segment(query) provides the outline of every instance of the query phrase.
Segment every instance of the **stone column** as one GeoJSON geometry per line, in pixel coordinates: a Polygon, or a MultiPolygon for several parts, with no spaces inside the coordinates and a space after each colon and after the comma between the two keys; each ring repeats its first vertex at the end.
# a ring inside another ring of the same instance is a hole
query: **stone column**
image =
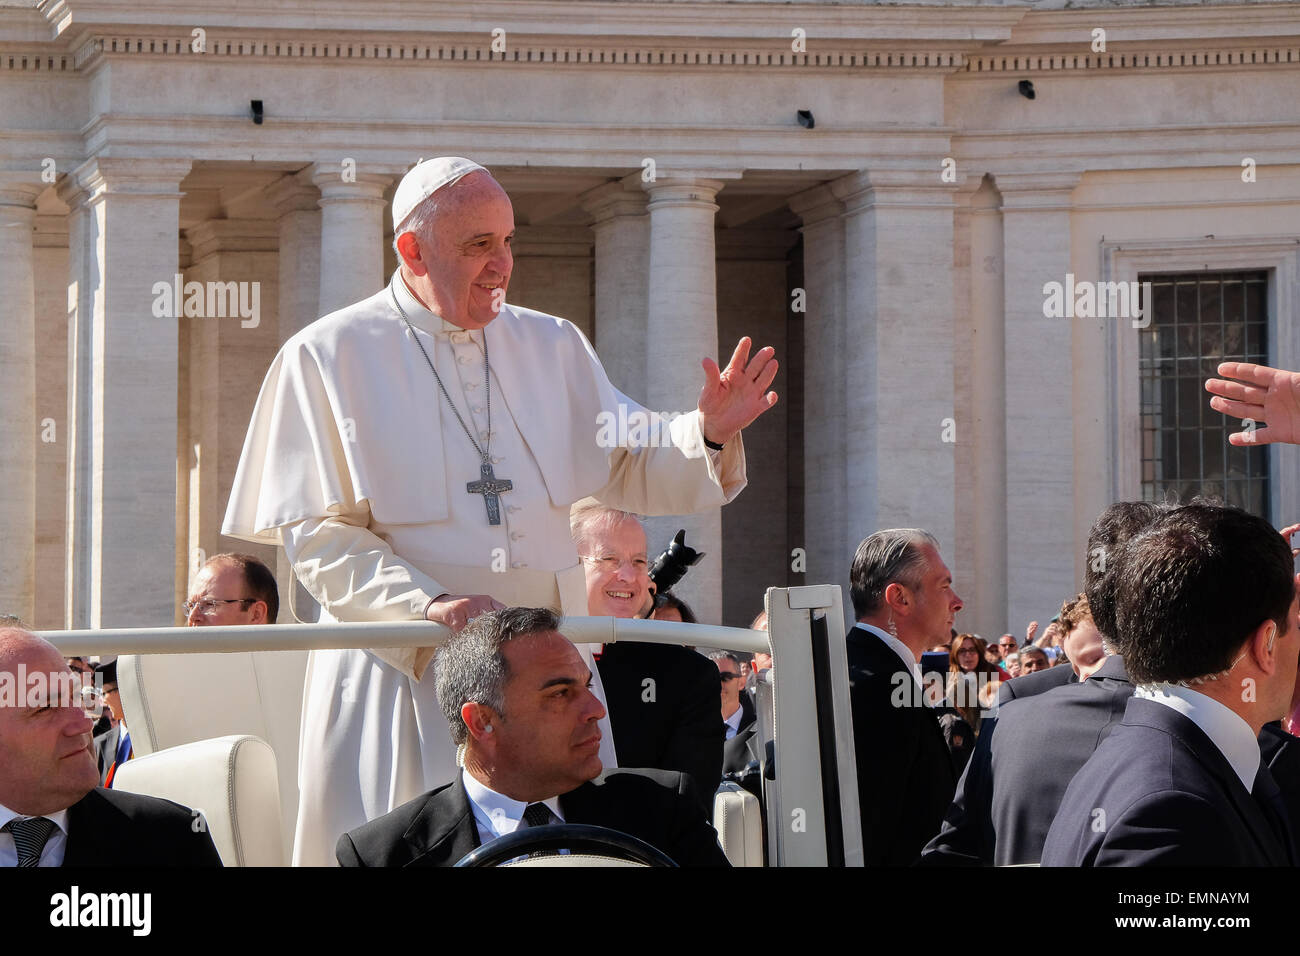
{"type": "Polygon", "coordinates": [[[274,220],[219,219],[202,222],[185,232],[192,249],[192,263],[185,276],[190,281],[238,286],[240,301],[258,306],[253,316],[217,314],[183,319],[189,328],[189,394],[181,397],[189,419],[189,442],[194,458],[188,471],[189,495],[186,575],[190,582],[206,559],[217,553],[232,550],[249,553],[275,568],[276,548],[221,537],[220,530],[253,408],[266,372],[280,346],[277,318],[279,273],[276,257],[280,228],[274,220]]]}
{"type": "Polygon", "coordinates": [[[388,212],[383,193],[394,177],[386,172],[350,171],[330,163],[317,163],[312,170],[312,182],[320,189],[321,229],[318,312],[324,315],[373,295],[384,287],[383,253],[384,217],[388,212]]]}
{"type": "Polygon", "coordinates": [[[512,245],[514,264],[510,279],[508,301],[512,304],[568,319],[590,339],[593,332],[592,303],[592,240],[590,230],[582,226],[561,225],[517,226],[512,245]]]}
{"type": "MultiPolygon", "coordinates": [[[[276,182],[268,192],[268,197],[274,204],[278,214],[279,235],[278,252],[279,286],[277,325],[281,345],[322,314],[318,306],[320,298],[322,236],[320,192],[312,182],[311,170],[305,170],[276,182]]],[[[275,569],[281,598],[281,620],[292,624],[296,618],[306,622],[319,621],[319,606],[296,578],[282,548],[277,548],[275,569]]]]}
{"type": "Polygon", "coordinates": [[[163,626],[174,621],[177,439],[177,316],[184,304],[173,297],[178,264],[180,184],[192,165],[186,160],[146,160],[102,157],[88,161],[72,173],[60,192],[72,210],[70,253],[71,282],[69,402],[69,626],[76,627],[163,626]]]}
{"type": "Polygon", "coordinates": [[[613,384],[634,400],[643,402],[647,399],[646,375],[651,344],[646,335],[649,280],[650,227],[645,194],[631,179],[639,180],[639,173],[627,179],[598,187],[581,196],[584,209],[593,216],[592,230],[595,236],[595,314],[594,345],[613,384]]]}
{"type": "Polygon", "coordinates": [[[274,206],[278,217],[278,249],[279,283],[277,321],[280,344],[322,315],[318,307],[320,293],[322,214],[320,204],[320,191],[312,184],[311,177],[304,171],[280,180],[268,190],[267,197],[274,206]]]}
{"type": "Polygon", "coordinates": [[[832,193],[845,204],[845,373],[846,520],[853,545],[875,530],[893,527],[922,527],[936,535],[947,560],[952,558],[954,535],[953,393],[952,344],[953,326],[953,212],[950,191],[933,170],[864,170],[831,183],[832,193]]]}
{"type": "MultiPolygon", "coordinates": [[[[713,200],[724,184],[718,180],[675,175],[646,185],[650,225],[648,302],[645,338],[647,343],[646,406],[653,411],[690,411],[696,407],[703,378],[701,359],[710,355],[724,368],[734,344],[728,344],[725,355],[720,355],[717,328],[714,217],[718,207],[713,200]]],[[[651,560],[665,547],[677,529],[686,528],[686,543],[710,556],[692,569],[675,590],[692,606],[701,621],[722,623],[722,563],[720,508],[702,514],[654,519],[647,522],[648,544],[651,560]]]]}
{"type": "Polygon", "coordinates": [[[35,609],[31,624],[42,629],[64,627],[68,440],[67,404],[68,390],[68,294],[69,252],[68,215],[39,213],[36,219],[35,258],[36,293],[35,486],[36,558],[35,609]]]}
{"type": "Polygon", "coordinates": [[[46,187],[36,171],[0,173],[0,298],[4,303],[5,316],[0,323],[0,480],[0,586],[0,614],[12,614],[31,624],[35,608],[35,484],[37,431],[35,387],[35,321],[34,236],[37,198],[46,187]]]}
{"type": "Polygon", "coordinates": [[[1035,618],[1043,623],[1060,609],[1060,601],[1076,592],[1075,566],[1084,544],[1074,542],[1074,470],[1071,339],[1070,320],[1044,318],[1044,284],[1053,281],[1065,283],[1070,267],[1071,194],[1080,177],[1073,173],[1028,173],[995,176],[1002,199],[1005,322],[1004,345],[1007,548],[1006,568],[1008,629],[1022,641],[1026,624],[1035,618]]]}
{"type": "Polygon", "coordinates": [[[804,299],[804,539],[806,571],[801,584],[834,583],[844,587],[846,620],[853,620],[847,598],[848,571],[857,542],[865,535],[847,519],[847,447],[846,428],[844,279],[846,270],[844,236],[843,205],[825,185],[791,197],[790,208],[803,219],[804,299]]]}

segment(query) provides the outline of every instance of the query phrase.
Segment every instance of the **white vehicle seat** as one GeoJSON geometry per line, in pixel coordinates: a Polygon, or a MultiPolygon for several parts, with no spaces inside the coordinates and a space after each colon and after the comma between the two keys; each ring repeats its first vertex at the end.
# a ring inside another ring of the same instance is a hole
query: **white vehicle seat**
{"type": "MultiPolygon", "coordinates": [[[[234,735],[180,745],[130,760],[118,767],[113,789],[164,798],[200,811],[225,866],[287,866],[282,830],[276,756],[267,742],[249,735],[234,735]]],[[[205,825],[196,821],[196,828],[205,825]]]]}
{"type": "Polygon", "coordinates": [[[718,834],[720,845],[733,867],[764,867],[762,840],[762,825],[760,805],[756,797],[734,781],[722,782],[714,797],[713,824],[718,834]]]}
{"type": "Polygon", "coordinates": [[[267,651],[199,654],[123,655],[118,662],[119,690],[136,758],[189,743],[233,734],[258,737],[272,748],[278,770],[284,857],[290,860],[298,806],[297,780],[299,731],[308,651],[267,651]]]}

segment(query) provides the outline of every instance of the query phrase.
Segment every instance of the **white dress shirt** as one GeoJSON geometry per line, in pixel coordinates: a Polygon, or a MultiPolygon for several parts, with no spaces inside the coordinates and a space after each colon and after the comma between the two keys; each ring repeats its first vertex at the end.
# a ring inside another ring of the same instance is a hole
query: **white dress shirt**
{"type": "Polygon", "coordinates": [[[862,629],[874,635],[883,641],[900,659],[904,664],[907,672],[912,674],[918,685],[923,685],[922,675],[918,661],[910,649],[902,642],[885,631],[868,624],[857,622],[854,627],[862,629]]]}
{"type": "Polygon", "coordinates": [[[1248,792],[1252,791],[1260,763],[1259,744],[1249,725],[1238,715],[1222,703],[1204,694],[1179,685],[1159,684],[1143,684],[1136,687],[1134,696],[1153,701],[1183,714],[1200,728],[1225,757],[1248,792]]]}
{"type": "MultiPolygon", "coordinates": [[[[43,815],[57,825],[44,845],[38,866],[43,867],[60,867],[63,863],[66,850],[68,831],[67,809],[43,815]]],[[[0,832],[0,868],[17,867],[17,850],[13,836],[9,831],[0,832]]],[[[19,814],[0,804],[0,829],[14,819],[28,819],[29,815],[19,814]]]]}
{"type": "MultiPolygon", "coordinates": [[[[474,815],[481,844],[485,845],[498,837],[513,833],[519,828],[528,804],[498,793],[487,787],[462,768],[461,779],[474,815]]],[[[561,823],[565,822],[556,796],[543,801],[561,823]]]]}

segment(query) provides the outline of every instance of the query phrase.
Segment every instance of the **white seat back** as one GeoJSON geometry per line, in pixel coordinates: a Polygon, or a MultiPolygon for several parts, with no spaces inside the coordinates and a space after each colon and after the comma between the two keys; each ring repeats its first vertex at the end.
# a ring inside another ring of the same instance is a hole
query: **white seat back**
{"type": "Polygon", "coordinates": [[[764,867],[761,811],[759,802],[755,796],[734,782],[722,782],[714,797],[713,822],[722,848],[733,867],[764,867]]]}
{"type": "MultiPolygon", "coordinates": [[[[119,766],[114,781],[114,789],[164,798],[200,811],[225,866],[285,866],[288,862],[282,832],[276,756],[267,743],[253,736],[235,735],[181,745],[132,759],[119,766]]],[[[205,825],[196,818],[195,828],[205,825]]]]}
{"type": "Polygon", "coordinates": [[[202,740],[230,735],[255,736],[271,746],[278,771],[285,859],[290,859],[298,805],[297,766],[302,702],[308,651],[267,651],[199,654],[125,655],[118,659],[119,690],[136,757],[202,740]]]}

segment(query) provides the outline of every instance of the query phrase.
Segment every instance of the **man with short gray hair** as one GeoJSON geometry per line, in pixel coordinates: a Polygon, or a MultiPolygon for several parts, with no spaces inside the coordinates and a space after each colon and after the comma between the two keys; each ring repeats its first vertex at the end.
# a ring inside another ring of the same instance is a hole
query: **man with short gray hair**
{"type": "Polygon", "coordinates": [[[934,536],[920,529],[891,529],[874,533],[859,544],[850,573],[851,595],[858,623],[848,634],[847,648],[864,852],[866,865],[911,865],[927,841],[938,832],[956,784],[951,758],[934,711],[924,703],[919,661],[926,647],[946,641],[962,602],[952,587],[952,576],[942,559],[934,536]]]}
{"type": "Polygon", "coordinates": [[[479,846],[521,829],[566,823],[595,825],[629,834],[661,850],[680,865],[728,865],[713,830],[700,808],[689,775],[671,771],[618,769],[604,772],[599,754],[604,707],[591,691],[592,673],[572,643],[560,633],[558,617],[550,610],[515,607],[480,615],[439,651],[433,664],[438,698],[464,763],[457,779],[339,837],[335,851],[343,866],[450,866],[479,846]]]}

